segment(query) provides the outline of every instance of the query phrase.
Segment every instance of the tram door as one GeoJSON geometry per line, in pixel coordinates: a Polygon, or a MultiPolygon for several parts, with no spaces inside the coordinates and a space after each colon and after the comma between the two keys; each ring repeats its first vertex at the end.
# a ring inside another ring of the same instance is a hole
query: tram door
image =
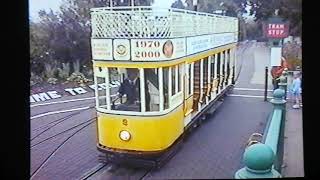
{"type": "Polygon", "coordinates": [[[200,73],[201,65],[200,60],[195,62],[194,61],[193,70],[193,107],[193,111],[198,111],[198,104],[200,100],[200,92],[201,94],[200,83],[201,85],[200,78],[201,74],[200,73]]]}
{"type": "Polygon", "coordinates": [[[208,57],[207,57],[203,59],[203,64],[201,65],[203,65],[202,69],[203,67],[202,80],[203,78],[202,85],[203,83],[202,88],[202,97],[201,102],[202,100],[202,105],[204,105],[208,102],[206,102],[207,97],[207,93],[209,89],[208,88],[208,57]]]}
{"type": "Polygon", "coordinates": [[[185,67],[185,71],[183,80],[184,88],[184,114],[185,118],[184,122],[185,126],[191,121],[191,112],[194,110],[192,109],[193,103],[193,65],[194,63],[187,64],[186,62],[185,67]]]}

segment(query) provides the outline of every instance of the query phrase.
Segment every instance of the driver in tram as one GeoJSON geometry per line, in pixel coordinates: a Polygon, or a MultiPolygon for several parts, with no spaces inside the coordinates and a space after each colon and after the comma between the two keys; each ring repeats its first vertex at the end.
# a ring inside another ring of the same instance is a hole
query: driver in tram
{"type": "MultiPolygon", "coordinates": [[[[139,71],[138,69],[134,68],[129,68],[131,69],[127,69],[128,76],[129,77],[124,80],[119,89],[119,95],[120,99],[125,93],[127,98],[127,99],[125,103],[124,102],[125,105],[134,106],[139,106],[140,108],[140,78],[138,77],[139,71]]],[[[146,111],[149,111],[150,109],[149,105],[150,103],[150,96],[148,86],[149,85],[145,84],[146,102],[146,111]]]]}
{"type": "Polygon", "coordinates": [[[139,87],[138,70],[136,69],[127,69],[128,76],[129,77],[124,80],[119,89],[119,96],[122,97],[125,93],[127,97],[125,104],[129,105],[133,104],[137,101],[139,100],[139,87]]]}

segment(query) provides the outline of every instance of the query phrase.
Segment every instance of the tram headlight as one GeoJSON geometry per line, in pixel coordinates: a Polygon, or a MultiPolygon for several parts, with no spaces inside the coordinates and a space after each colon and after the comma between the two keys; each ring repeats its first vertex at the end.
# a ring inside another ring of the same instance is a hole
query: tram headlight
{"type": "Polygon", "coordinates": [[[121,130],[119,135],[121,140],[125,141],[129,141],[131,137],[131,134],[127,131],[123,130],[122,132],[121,130]]]}

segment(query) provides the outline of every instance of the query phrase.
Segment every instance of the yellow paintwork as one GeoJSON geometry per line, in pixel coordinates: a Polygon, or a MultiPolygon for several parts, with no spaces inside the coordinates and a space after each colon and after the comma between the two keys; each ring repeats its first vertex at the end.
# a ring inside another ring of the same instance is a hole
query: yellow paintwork
{"type": "MultiPolygon", "coordinates": [[[[100,144],[109,148],[112,148],[120,150],[150,151],[161,151],[171,146],[175,141],[184,131],[184,117],[192,112],[193,102],[193,97],[192,95],[188,97],[184,97],[184,102],[178,107],[167,114],[159,116],[135,116],[111,114],[102,113],[98,112],[97,131],[98,129],[98,140],[100,144]],[[130,132],[132,138],[128,141],[122,141],[119,136],[121,130],[126,130],[130,132]],[[124,125],[123,120],[127,119],[127,125],[124,125]]],[[[93,61],[93,67],[113,67],[136,68],[156,68],[176,65],[183,62],[190,63],[200,60],[200,59],[217,53],[235,47],[237,43],[235,43],[221,47],[195,55],[181,58],[176,60],[160,62],[148,62],[144,63],[138,62],[104,61],[93,61]]],[[[222,81],[223,75],[213,80],[211,91],[217,90],[222,81]],[[218,79],[220,79],[220,84],[218,83],[218,79]]]]}
{"type": "Polygon", "coordinates": [[[183,62],[191,63],[195,61],[197,61],[201,59],[228,49],[236,47],[236,43],[232,43],[232,44],[213,49],[213,50],[206,51],[198,54],[173,60],[169,61],[149,62],[139,62],[131,61],[133,62],[113,61],[98,61],[94,60],[93,62],[93,66],[96,67],[105,67],[134,68],[153,68],[166,67],[175,65],[179,64],[183,62]]]}
{"type": "Polygon", "coordinates": [[[104,146],[111,148],[121,149],[125,150],[148,151],[156,151],[163,150],[167,148],[183,133],[184,123],[183,105],[180,105],[177,109],[165,115],[159,116],[133,116],[110,114],[98,113],[98,135],[99,143],[104,146]],[[119,134],[121,130],[125,130],[129,131],[131,135],[131,139],[128,141],[123,141],[119,138],[119,134]],[[127,125],[123,125],[123,119],[127,119],[127,125]]]}

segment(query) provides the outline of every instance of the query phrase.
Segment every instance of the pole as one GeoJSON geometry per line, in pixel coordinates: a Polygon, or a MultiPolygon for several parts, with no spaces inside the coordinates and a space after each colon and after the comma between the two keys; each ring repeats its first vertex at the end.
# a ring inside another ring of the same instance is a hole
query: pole
{"type": "Polygon", "coordinates": [[[265,70],[265,88],[264,97],[264,101],[267,101],[267,96],[268,82],[268,68],[266,65],[265,70]]]}
{"type": "Polygon", "coordinates": [[[194,11],[197,11],[197,1],[199,0],[193,0],[194,11]]]}

